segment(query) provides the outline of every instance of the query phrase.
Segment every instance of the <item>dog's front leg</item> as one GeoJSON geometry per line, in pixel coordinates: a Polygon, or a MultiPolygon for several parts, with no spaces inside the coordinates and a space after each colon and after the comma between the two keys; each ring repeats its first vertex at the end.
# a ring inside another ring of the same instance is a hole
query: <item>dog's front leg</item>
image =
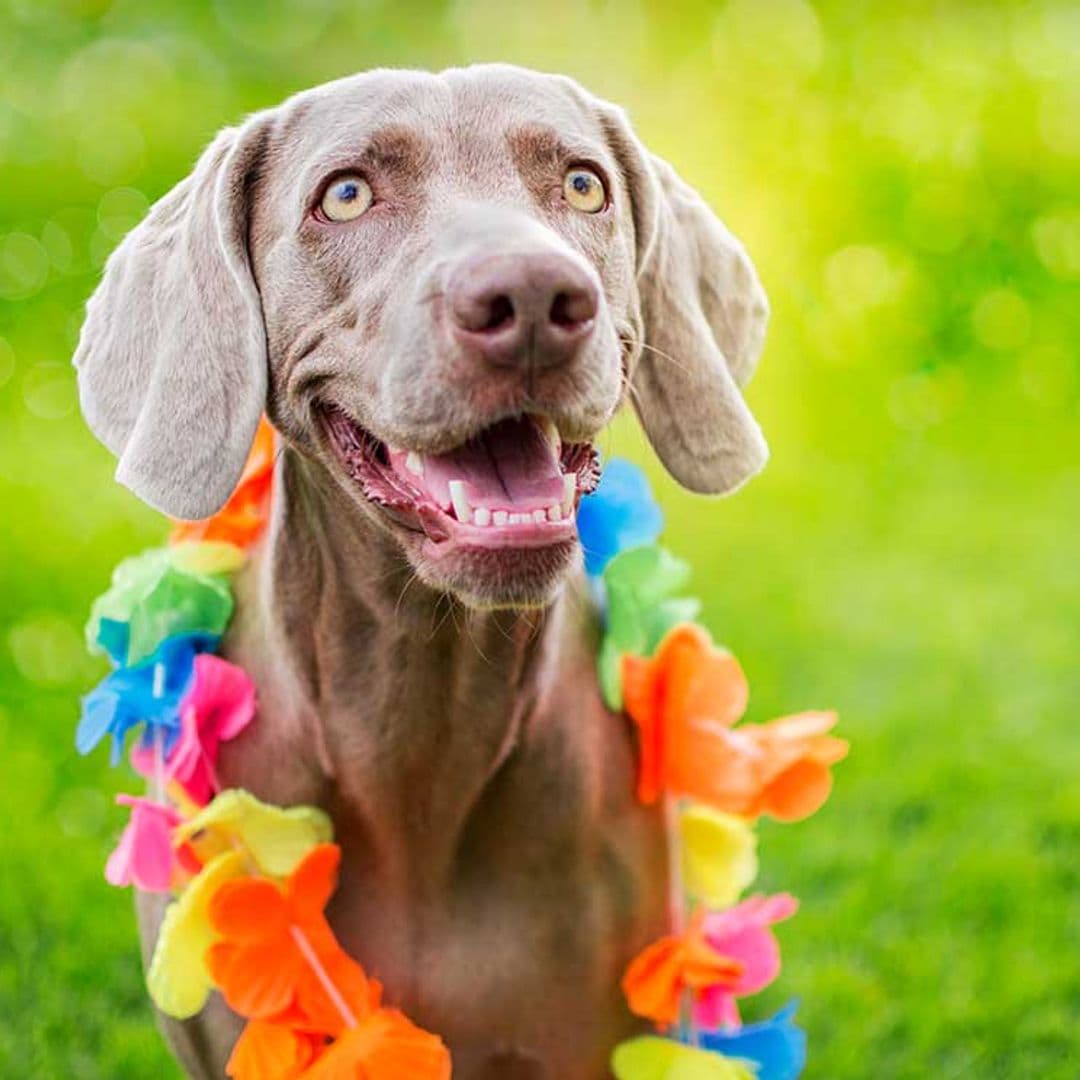
{"type": "MultiPolygon", "coordinates": [[[[170,1048],[190,1080],[222,1080],[225,1076],[225,1066],[233,1046],[241,1031],[242,1021],[229,1009],[219,995],[213,994],[200,1014],[188,1020],[177,1020],[155,1010],[156,1021],[170,1048]]],[[[144,967],[149,965],[165,910],[171,898],[166,894],[149,894],[136,891],[136,908],[144,967]]]]}

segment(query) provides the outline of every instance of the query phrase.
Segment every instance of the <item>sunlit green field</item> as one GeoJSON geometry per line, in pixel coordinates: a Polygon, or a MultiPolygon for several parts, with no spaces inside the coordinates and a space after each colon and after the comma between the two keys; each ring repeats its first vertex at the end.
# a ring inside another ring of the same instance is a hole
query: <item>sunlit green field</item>
{"type": "MultiPolygon", "coordinates": [[[[836,706],[853,749],[828,808],[806,824],[764,829],[762,887],[794,890],[804,910],[780,931],[787,963],[779,983],[745,1010],[753,1018],[796,995],[812,1042],[808,1077],[820,1080],[1074,1080],[1080,1073],[1080,557],[1080,441],[1077,437],[1080,282],[1080,11],[1068,3],[818,3],[766,0],[682,4],[465,0],[455,4],[324,0],[286,5],[118,0],[0,0],[0,1005],[0,1077],[121,1079],[175,1075],[154,1029],[141,982],[129,897],[104,885],[100,868],[123,818],[109,798],[127,779],[73,753],[77,699],[102,673],[80,644],[83,616],[117,560],[162,536],[162,522],[111,481],[111,459],[82,426],[69,362],[84,303],[107,252],[155,199],[181,178],[215,129],[306,85],[379,64],[436,67],[496,57],[565,72],[628,107],[644,139],[703,191],[755,257],[775,308],[770,343],[749,396],[773,445],[770,469],[730,502],[698,503],[656,474],[672,548],[692,558],[709,625],[743,660],[752,684],[751,720],[810,706],[836,706]]],[[[612,433],[608,447],[649,460],[629,421],[612,433]]]]}

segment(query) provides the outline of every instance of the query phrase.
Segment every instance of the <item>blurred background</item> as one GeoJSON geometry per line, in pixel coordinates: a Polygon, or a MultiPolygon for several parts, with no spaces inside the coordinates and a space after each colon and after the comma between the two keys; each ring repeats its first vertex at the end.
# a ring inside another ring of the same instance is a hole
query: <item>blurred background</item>
{"type": "Polygon", "coordinates": [[[82,647],[82,621],[117,560],[163,537],[163,522],[111,481],[112,461],[81,423],[70,360],[85,303],[109,251],[155,200],[183,176],[217,128],[311,84],[380,64],[431,68],[497,58],[567,73],[628,108],[643,138],[700,188],[755,258],[773,302],[772,336],[749,396],[773,447],[770,469],[731,501],[701,503],[660,478],[630,421],[617,423],[607,447],[650,464],[668,517],[668,544],[693,560],[709,626],[744,661],[753,689],[750,720],[815,706],[838,708],[853,749],[829,806],[807,824],[764,829],[762,887],[797,892],[804,910],[780,931],[787,964],[779,982],[746,1010],[752,1019],[796,995],[812,1041],[808,1078],[1074,1080],[1080,1073],[1080,758],[1077,632],[1080,627],[1080,444],[1077,421],[1080,320],[1080,6],[1066,2],[991,3],[620,0],[246,3],[239,0],[0,0],[0,948],[0,1076],[118,1078],[176,1075],[155,1033],[141,980],[129,896],[104,885],[101,863],[123,821],[110,794],[131,781],[73,753],[77,700],[103,673],[82,647]]]}

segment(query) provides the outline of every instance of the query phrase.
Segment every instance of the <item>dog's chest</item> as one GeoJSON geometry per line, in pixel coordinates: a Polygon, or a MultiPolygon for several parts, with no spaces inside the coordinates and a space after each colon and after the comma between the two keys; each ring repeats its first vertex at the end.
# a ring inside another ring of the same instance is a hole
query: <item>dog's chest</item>
{"type": "Polygon", "coordinates": [[[552,1077],[588,1080],[607,1075],[604,1064],[611,1047],[633,1028],[619,990],[619,979],[632,954],[659,932],[664,920],[662,837],[653,817],[638,812],[591,823],[551,813],[528,820],[514,814],[512,800],[491,807],[491,817],[473,830],[445,878],[410,891],[386,880],[345,827],[341,836],[347,868],[329,914],[346,948],[386,985],[387,997],[424,1026],[443,1035],[455,1053],[455,1077],[552,1077]]]}
{"type": "MultiPolygon", "coordinates": [[[[341,695],[319,715],[297,715],[295,701],[261,654],[243,649],[259,684],[260,715],[244,753],[222,758],[223,777],[277,804],[317,803],[331,815],[343,858],[340,884],[327,912],[344,948],[386,986],[386,1001],[447,1041],[455,1057],[455,1080],[513,1077],[594,1080],[606,1076],[610,1048],[635,1028],[618,987],[623,970],[639,949],[664,931],[666,862],[662,820],[634,800],[634,755],[626,721],[600,706],[589,657],[554,683],[560,690],[527,705],[519,726],[499,732],[492,716],[470,704],[405,687],[395,700],[384,692],[341,695]],[[386,743],[383,710],[399,725],[386,743]],[[417,724],[415,740],[401,738],[405,723],[417,724]],[[327,758],[334,772],[328,779],[322,768],[327,758]]],[[[494,691],[486,684],[467,687],[473,704],[494,691]]]]}

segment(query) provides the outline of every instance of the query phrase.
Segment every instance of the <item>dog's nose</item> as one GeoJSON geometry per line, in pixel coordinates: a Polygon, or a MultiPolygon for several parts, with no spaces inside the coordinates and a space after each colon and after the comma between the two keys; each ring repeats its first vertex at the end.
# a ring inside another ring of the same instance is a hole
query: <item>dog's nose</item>
{"type": "Polygon", "coordinates": [[[492,365],[506,367],[529,365],[535,368],[553,368],[570,362],[591,333],[598,307],[599,290],[591,274],[574,260],[559,253],[546,253],[486,255],[472,258],[455,269],[447,288],[446,296],[452,332],[459,343],[492,365]]]}

